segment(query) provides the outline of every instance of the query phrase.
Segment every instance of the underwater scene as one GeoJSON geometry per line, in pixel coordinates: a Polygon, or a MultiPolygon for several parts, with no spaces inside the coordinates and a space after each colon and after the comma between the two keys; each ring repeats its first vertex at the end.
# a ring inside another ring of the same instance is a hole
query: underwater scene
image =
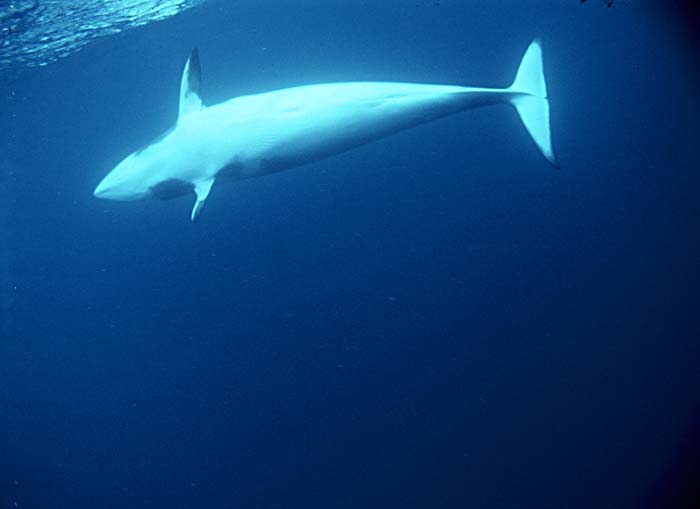
{"type": "Polygon", "coordinates": [[[635,509],[700,508],[700,6],[689,0],[0,0],[0,509],[162,508],[362,509],[635,509]]]}

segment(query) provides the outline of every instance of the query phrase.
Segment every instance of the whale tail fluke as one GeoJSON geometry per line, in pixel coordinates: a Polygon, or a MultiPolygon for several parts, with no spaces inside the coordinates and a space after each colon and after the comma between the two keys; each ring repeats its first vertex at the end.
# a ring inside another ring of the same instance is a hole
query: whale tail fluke
{"type": "Polygon", "coordinates": [[[530,44],[523,57],[514,81],[508,91],[512,93],[511,102],[519,114],[528,132],[544,156],[553,166],[558,167],[552,146],[551,137],[549,111],[549,105],[543,69],[541,45],[536,39],[530,44]]]}

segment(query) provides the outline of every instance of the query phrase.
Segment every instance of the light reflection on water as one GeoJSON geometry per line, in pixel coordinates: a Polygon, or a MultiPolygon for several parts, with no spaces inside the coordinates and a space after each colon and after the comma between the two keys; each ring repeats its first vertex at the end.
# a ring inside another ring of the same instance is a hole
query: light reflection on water
{"type": "Polygon", "coordinates": [[[15,0],[0,2],[0,68],[19,65],[32,67],[45,65],[75,52],[96,38],[117,33],[130,28],[165,19],[205,1],[201,0],[15,0]]]}

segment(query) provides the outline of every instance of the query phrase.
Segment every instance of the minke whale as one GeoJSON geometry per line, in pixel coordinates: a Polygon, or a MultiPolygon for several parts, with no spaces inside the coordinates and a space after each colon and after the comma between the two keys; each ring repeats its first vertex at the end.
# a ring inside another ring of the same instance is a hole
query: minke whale
{"type": "Polygon", "coordinates": [[[412,127],[469,109],[505,102],[514,106],[531,137],[548,162],[557,167],[551,141],[549,106],[543,69],[541,45],[536,39],[526,50],[512,84],[505,89],[426,84],[382,82],[353,82],[309,85],[238,97],[207,107],[201,99],[201,72],[198,51],[194,49],[185,66],[181,81],[178,118],[175,126],[146,147],[131,154],[106,175],[94,190],[95,197],[111,200],[130,201],[152,197],[167,199],[193,193],[196,199],[191,212],[192,221],[198,217],[215,181],[234,181],[271,174],[325,158],[391,135],[412,127]]]}

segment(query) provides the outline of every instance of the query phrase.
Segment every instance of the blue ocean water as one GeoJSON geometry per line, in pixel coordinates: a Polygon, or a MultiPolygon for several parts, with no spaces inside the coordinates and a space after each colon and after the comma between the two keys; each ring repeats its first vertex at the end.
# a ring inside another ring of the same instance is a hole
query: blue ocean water
{"type": "MultiPolygon", "coordinates": [[[[645,3],[547,0],[541,2],[440,0],[332,1],[310,0],[211,0],[149,20],[149,9],[119,19],[114,30],[104,17],[84,30],[106,30],[54,54],[36,37],[17,37],[0,71],[0,276],[0,508],[374,508],[591,508],[692,507],[697,501],[700,411],[699,285],[700,159],[696,150],[699,112],[697,47],[681,14],[645,3]],[[199,222],[189,222],[192,199],[119,203],[94,199],[92,189],[118,161],[171,127],[176,118],[181,69],[193,46],[200,48],[205,102],[307,83],[362,80],[508,86],[527,45],[537,36],[542,41],[559,171],[543,160],[511,107],[497,106],[466,112],[289,172],[215,187],[199,222]]],[[[53,4],[39,0],[27,13],[53,4]]]]}

